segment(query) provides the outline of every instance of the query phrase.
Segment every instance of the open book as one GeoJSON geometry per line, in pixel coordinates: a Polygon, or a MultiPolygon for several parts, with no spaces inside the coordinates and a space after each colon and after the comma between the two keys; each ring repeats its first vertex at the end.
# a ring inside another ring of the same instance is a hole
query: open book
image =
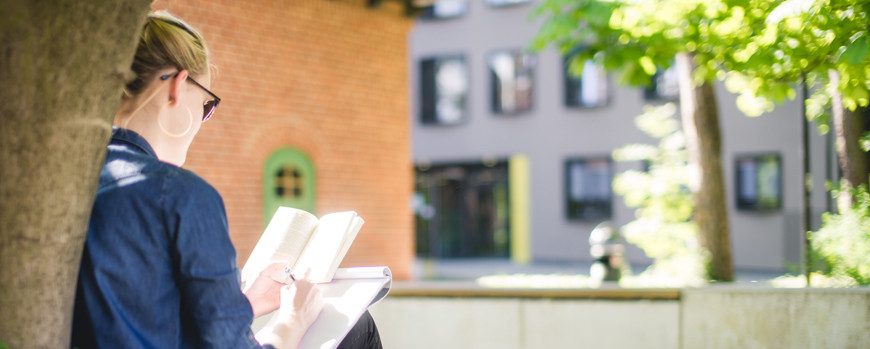
{"type": "MultiPolygon", "coordinates": [[[[279,207],[242,269],[242,281],[244,285],[256,278],[259,272],[274,261],[288,260],[287,270],[301,273],[310,268],[309,279],[316,284],[330,281],[364,222],[355,212],[350,211],[327,214],[319,219],[308,212],[288,207],[279,207]]],[[[283,280],[286,275],[281,275],[275,280],[283,280]]]]}
{"type": "MultiPolygon", "coordinates": [[[[331,282],[318,285],[323,299],[323,308],[315,321],[304,335],[298,347],[300,349],[333,349],[337,347],[367,309],[385,297],[391,288],[391,273],[388,267],[367,267],[339,268],[331,282]]],[[[276,315],[280,310],[273,313],[256,319],[251,328],[259,339],[262,334],[270,333],[277,319],[276,315]]]]}
{"type": "MultiPolygon", "coordinates": [[[[310,268],[309,280],[319,284],[324,304],[323,309],[303,338],[299,348],[335,348],[355,324],[368,307],[386,296],[391,286],[391,273],[388,267],[370,267],[338,268],[364,222],[354,211],[326,214],[319,219],[306,211],[281,206],[271,220],[242,269],[242,289],[246,291],[250,284],[265,267],[276,261],[287,261],[286,270],[301,273],[310,268]]],[[[253,332],[258,333],[270,332],[279,310],[256,319],[252,325],[253,332]]],[[[286,283],[290,282],[289,276],[283,273],[271,277],[286,283]]]]}

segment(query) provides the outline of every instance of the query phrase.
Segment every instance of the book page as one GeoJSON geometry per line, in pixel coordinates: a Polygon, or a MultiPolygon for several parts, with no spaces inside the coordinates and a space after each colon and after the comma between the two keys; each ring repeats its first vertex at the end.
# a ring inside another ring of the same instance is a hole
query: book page
{"type": "Polygon", "coordinates": [[[317,319],[308,330],[299,345],[299,349],[314,348],[325,349],[336,348],[368,307],[385,296],[391,284],[391,277],[388,267],[376,267],[380,270],[365,268],[341,268],[336,274],[342,273],[344,277],[350,276],[352,278],[334,279],[329,283],[318,285],[321,289],[324,302],[324,307],[317,319]],[[369,269],[363,271],[353,269],[369,269]]]}
{"type": "Polygon", "coordinates": [[[330,268],[330,274],[334,274],[356,237],[361,228],[365,221],[360,217],[356,216],[352,222],[346,235],[342,245],[339,251],[330,268]]]}
{"type": "MultiPolygon", "coordinates": [[[[256,278],[260,271],[274,261],[287,260],[291,265],[296,261],[318,225],[318,219],[313,215],[305,211],[288,207],[279,207],[266,229],[258,241],[242,270],[242,283],[245,285],[256,278]]],[[[243,285],[243,290],[247,288],[243,285]]]]}
{"type": "MultiPolygon", "coordinates": [[[[368,307],[384,298],[388,293],[391,287],[391,273],[388,267],[366,267],[344,268],[338,269],[332,282],[316,285],[320,288],[324,304],[322,311],[303,337],[298,348],[303,349],[313,348],[326,349],[335,348],[348,333],[368,307]]],[[[252,329],[258,338],[268,334],[276,324],[278,311],[256,319],[252,325],[252,329]]]]}
{"type": "Polygon", "coordinates": [[[383,285],[381,290],[370,302],[369,306],[373,305],[382,299],[385,298],[391,288],[392,281],[391,274],[391,270],[385,266],[374,266],[370,267],[338,268],[334,275],[333,282],[341,280],[366,279],[380,279],[387,278],[387,281],[383,285]]]}
{"type": "Polygon", "coordinates": [[[391,272],[389,268],[385,266],[372,266],[370,267],[362,267],[340,268],[334,273],[334,279],[353,279],[376,278],[381,278],[387,276],[391,276],[391,272]]]}
{"type": "Polygon", "coordinates": [[[294,273],[303,273],[310,268],[309,281],[316,283],[322,283],[330,281],[343,255],[340,255],[345,244],[348,239],[352,241],[362,224],[362,220],[353,210],[325,215],[321,218],[318,226],[293,267],[294,273]]]}

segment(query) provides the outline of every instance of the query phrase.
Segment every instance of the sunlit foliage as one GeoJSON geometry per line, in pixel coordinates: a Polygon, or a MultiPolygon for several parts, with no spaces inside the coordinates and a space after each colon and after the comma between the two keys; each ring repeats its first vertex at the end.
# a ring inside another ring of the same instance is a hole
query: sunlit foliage
{"type": "MultiPolygon", "coordinates": [[[[870,1],[863,0],[545,0],[532,12],[531,17],[548,17],[530,47],[539,50],[554,43],[563,54],[580,47],[586,48],[572,60],[571,71],[580,74],[583,62],[594,58],[607,69],[621,71],[621,81],[634,85],[645,85],[657,70],[669,66],[676,52],[692,52],[698,64],[695,79],[724,80],[730,91],[738,94],[738,107],[749,116],[757,116],[773,109],[775,103],[795,98],[798,85],[805,78],[814,86],[823,86],[828,83],[828,74],[831,69],[840,73],[840,82],[836,87],[843,95],[844,106],[850,110],[870,104],[870,38],[867,31],[870,23],[870,1]]],[[[807,115],[812,118],[822,117],[832,94],[829,88],[815,88],[808,102],[807,115]]]]}
{"type": "Polygon", "coordinates": [[[835,278],[850,279],[857,285],[870,285],[870,194],[864,185],[852,190],[851,197],[856,199],[854,204],[844,203],[839,214],[826,213],[823,217],[824,224],[821,229],[811,235],[813,250],[824,259],[828,268],[827,274],[835,278]]]}
{"type": "Polygon", "coordinates": [[[672,103],[657,107],[647,107],[646,112],[636,118],[636,125],[642,131],[659,140],[658,145],[629,145],[615,150],[612,155],[616,161],[640,161],[647,165],[645,170],[632,170],[621,173],[613,180],[614,192],[623,196],[627,205],[636,209],[636,219],[624,226],[622,232],[627,241],[641,248],[654,262],[645,272],[625,281],[650,286],[673,286],[696,285],[704,282],[706,273],[704,269],[706,255],[698,242],[698,228],[691,220],[693,209],[691,194],[688,188],[688,156],[685,146],[685,140],[678,121],[675,116],[676,108],[672,103]]]}

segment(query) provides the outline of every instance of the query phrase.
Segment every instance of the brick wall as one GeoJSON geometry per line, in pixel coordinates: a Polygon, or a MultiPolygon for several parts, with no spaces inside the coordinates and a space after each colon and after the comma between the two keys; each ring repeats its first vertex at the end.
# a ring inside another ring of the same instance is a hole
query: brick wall
{"type": "Polygon", "coordinates": [[[185,166],[208,180],[224,196],[231,234],[237,250],[239,264],[244,263],[263,229],[262,168],[268,156],[279,147],[290,146],[306,151],[315,165],[317,214],[354,209],[367,221],[342,265],[389,265],[396,279],[408,279],[413,255],[413,221],[408,202],[413,188],[408,118],[406,45],[412,21],[404,16],[398,2],[386,2],[377,9],[367,8],[362,0],[296,0],[290,1],[248,0],[244,1],[164,0],[155,3],[153,8],[168,10],[199,29],[208,43],[213,63],[218,69],[210,89],[222,98],[221,106],[211,120],[204,125],[192,146],[185,166]]]}

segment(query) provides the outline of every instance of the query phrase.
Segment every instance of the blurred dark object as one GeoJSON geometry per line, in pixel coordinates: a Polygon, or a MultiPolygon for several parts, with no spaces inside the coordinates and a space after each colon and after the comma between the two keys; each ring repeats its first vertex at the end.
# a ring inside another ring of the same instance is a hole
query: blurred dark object
{"type": "Polygon", "coordinates": [[[590,248],[590,254],[595,260],[590,269],[590,276],[597,281],[619,281],[621,277],[621,273],[624,263],[623,255],[624,249],[623,238],[612,226],[610,221],[605,221],[596,226],[592,231],[589,238],[590,248]]]}

